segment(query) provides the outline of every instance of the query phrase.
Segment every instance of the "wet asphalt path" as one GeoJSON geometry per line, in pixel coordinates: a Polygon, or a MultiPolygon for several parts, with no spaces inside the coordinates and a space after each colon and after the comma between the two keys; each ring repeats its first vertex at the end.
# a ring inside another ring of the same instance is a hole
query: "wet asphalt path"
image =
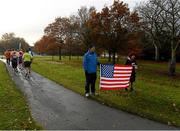
{"type": "Polygon", "coordinates": [[[137,129],[145,129],[149,130],[149,129],[153,130],[154,129],[159,130],[159,129],[163,130],[167,129],[170,130],[178,128],[168,126],[163,124],[146,119],[118,110],[105,106],[94,101],[86,98],[67,89],[45,78],[38,74],[33,72],[30,79],[25,79],[22,73],[17,74],[13,72],[11,68],[7,66],[8,71],[9,71],[12,78],[15,82],[18,88],[23,92],[27,99],[29,105],[31,109],[32,117],[41,125],[46,129],[66,129],[70,130],[73,129],[87,129],[85,130],[92,129],[100,129],[109,130],[117,129],[121,130],[130,129],[128,130],[137,129]]]}

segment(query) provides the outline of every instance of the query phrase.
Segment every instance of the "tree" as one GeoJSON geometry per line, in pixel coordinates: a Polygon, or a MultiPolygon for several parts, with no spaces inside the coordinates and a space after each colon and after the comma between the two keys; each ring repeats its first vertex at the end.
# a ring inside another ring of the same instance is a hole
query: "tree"
{"type": "Polygon", "coordinates": [[[14,38],[15,38],[15,34],[13,33],[6,33],[2,35],[2,40],[10,40],[14,38]]]}
{"type": "Polygon", "coordinates": [[[87,23],[89,19],[90,21],[91,17],[91,13],[95,11],[96,10],[95,7],[90,7],[89,9],[86,7],[80,7],[82,8],[78,9],[77,18],[77,20],[79,24],[79,31],[78,29],[79,40],[83,41],[81,42],[85,44],[86,48],[91,44],[94,43],[92,38],[91,35],[91,30],[88,26],[87,23]]]}
{"type": "MultiPolygon", "coordinates": [[[[109,56],[111,56],[111,52],[113,55],[113,63],[115,63],[115,57],[118,52],[123,49],[126,49],[128,43],[130,44],[133,42],[127,42],[131,39],[132,34],[135,33],[137,34],[138,28],[135,27],[138,26],[139,18],[137,12],[130,12],[128,7],[126,3],[125,5],[124,3],[117,0],[118,1],[114,1],[113,5],[109,8],[107,7],[103,8],[101,12],[99,13],[98,13],[95,11],[91,13],[91,19],[89,19],[88,24],[88,25],[91,30],[91,37],[97,40],[98,42],[96,43],[101,43],[101,46],[105,47],[106,51],[107,49],[109,53],[109,56]]],[[[137,38],[135,37],[134,37],[132,38],[137,38]]],[[[110,61],[110,57],[109,58],[110,61]]]]}
{"type": "Polygon", "coordinates": [[[162,13],[160,15],[162,19],[166,26],[166,30],[170,33],[170,38],[171,44],[170,42],[171,48],[171,58],[169,70],[169,74],[172,76],[173,75],[175,75],[176,52],[178,48],[180,43],[179,44],[178,40],[180,36],[180,29],[179,31],[180,25],[180,1],[178,0],[162,0],[158,1],[153,1],[154,5],[155,4],[162,9],[162,13]]]}
{"type": "Polygon", "coordinates": [[[58,48],[59,44],[57,43],[55,38],[51,36],[43,36],[40,40],[35,43],[34,48],[37,53],[42,54],[46,54],[54,56],[54,55],[58,54],[58,48]]]}
{"type": "Polygon", "coordinates": [[[45,35],[54,37],[59,45],[59,60],[61,60],[61,52],[63,45],[64,42],[66,38],[66,32],[68,28],[66,27],[68,27],[67,24],[69,23],[69,19],[64,17],[65,18],[59,17],[54,20],[56,21],[52,23],[47,26],[44,30],[45,35]]]}
{"type": "Polygon", "coordinates": [[[41,54],[41,55],[46,53],[47,44],[45,44],[46,42],[47,36],[43,36],[40,40],[35,43],[34,47],[35,51],[39,54],[41,54]]]}
{"type": "Polygon", "coordinates": [[[46,42],[47,45],[46,52],[48,55],[52,55],[52,60],[55,58],[53,56],[57,54],[58,54],[58,49],[59,45],[56,41],[56,39],[50,36],[46,39],[48,39],[46,42]]]}
{"type": "Polygon", "coordinates": [[[165,24],[162,19],[160,14],[161,14],[163,10],[153,2],[151,0],[143,5],[139,6],[138,9],[141,19],[142,26],[141,26],[145,32],[145,33],[149,35],[151,42],[154,47],[155,51],[155,59],[157,62],[160,58],[160,50],[165,43],[165,42],[161,41],[163,40],[162,38],[166,39],[165,35],[166,33],[164,29],[165,29],[165,24]]]}
{"type": "Polygon", "coordinates": [[[71,15],[69,19],[69,22],[67,23],[66,34],[65,46],[67,51],[68,51],[69,56],[69,60],[71,60],[71,56],[73,53],[73,49],[74,51],[73,46],[74,48],[79,40],[78,35],[79,28],[79,24],[77,20],[77,17],[75,15],[71,15]]]}
{"type": "MultiPolygon", "coordinates": [[[[144,7],[140,9],[140,13],[143,17],[143,21],[149,26],[145,26],[148,27],[151,38],[155,47],[156,52],[156,56],[158,59],[158,49],[165,45],[169,43],[170,44],[166,47],[169,47],[171,54],[171,58],[169,68],[169,73],[171,76],[176,74],[175,73],[176,57],[176,53],[180,44],[178,41],[178,40],[180,36],[180,29],[179,31],[180,25],[180,1],[178,0],[150,0],[144,7]]],[[[145,31],[147,31],[146,28],[145,31]]]]}

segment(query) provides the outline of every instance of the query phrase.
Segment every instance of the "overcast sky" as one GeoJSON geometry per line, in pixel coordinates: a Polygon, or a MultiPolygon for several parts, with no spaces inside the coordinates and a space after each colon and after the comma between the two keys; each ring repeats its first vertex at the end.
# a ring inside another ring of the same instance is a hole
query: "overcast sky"
{"type": "MultiPolygon", "coordinates": [[[[34,43],[42,37],[44,28],[50,23],[53,22],[56,17],[61,16],[68,16],[76,12],[82,6],[88,6],[86,7],[94,6],[99,10],[105,6],[103,5],[112,5],[112,4],[114,0],[0,0],[0,36],[5,33],[13,32],[17,35],[16,36],[25,38],[25,39],[31,46],[34,43]]],[[[143,1],[145,0],[121,0],[128,4],[131,9],[135,6],[137,2],[143,1]]]]}

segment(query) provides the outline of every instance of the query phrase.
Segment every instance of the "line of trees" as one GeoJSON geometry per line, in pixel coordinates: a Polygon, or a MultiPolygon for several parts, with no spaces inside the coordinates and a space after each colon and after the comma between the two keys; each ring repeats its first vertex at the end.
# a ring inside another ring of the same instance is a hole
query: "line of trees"
{"type": "Polygon", "coordinates": [[[176,56],[178,52],[180,52],[179,48],[180,42],[180,0],[150,0],[136,7],[135,11],[130,11],[127,4],[117,0],[110,6],[105,6],[101,11],[97,11],[94,7],[86,8],[87,7],[82,7],[78,10],[76,14],[69,17],[57,17],[54,22],[50,23],[44,30],[44,36],[35,45],[35,49],[38,53],[43,54],[43,53],[48,54],[59,54],[59,59],[61,59],[61,54],[69,55],[70,60],[72,55],[82,55],[86,50],[88,45],[94,43],[96,46],[98,54],[108,54],[109,57],[108,60],[116,64],[116,56],[121,55],[126,55],[130,52],[134,52],[145,58],[149,57],[153,57],[157,61],[161,59],[163,55],[165,59],[170,59],[170,65],[169,71],[170,75],[175,75],[176,56]],[[46,39],[53,39],[52,41],[46,39]],[[148,54],[150,51],[150,55],[148,54]]]}
{"type": "Polygon", "coordinates": [[[8,49],[13,49],[18,50],[20,45],[21,45],[21,49],[25,50],[29,48],[29,44],[26,42],[24,38],[16,37],[14,33],[7,33],[3,34],[0,40],[0,51],[2,55],[4,52],[5,51],[8,49]]]}
{"type": "MultiPolygon", "coordinates": [[[[85,7],[81,7],[76,14],[69,17],[68,18],[64,17],[60,17],[56,18],[54,22],[49,24],[44,31],[44,35],[43,39],[47,37],[51,37],[55,38],[57,43],[59,44],[55,50],[60,49],[64,49],[64,53],[68,54],[70,59],[72,54],[82,55],[85,51],[90,43],[96,45],[99,55],[106,51],[109,55],[109,61],[116,62],[115,56],[129,52],[129,50],[134,51],[139,53],[141,49],[139,45],[140,35],[141,34],[139,28],[140,24],[139,19],[137,12],[130,12],[128,5],[122,2],[118,1],[114,1],[113,5],[109,7],[108,6],[104,7],[99,13],[94,7],[89,8],[89,9],[85,7]]],[[[35,48],[38,53],[43,53],[38,50],[44,43],[39,44],[38,41],[35,45],[35,48]]]]}
{"type": "MultiPolygon", "coordinates": [[[[156,61],[160,60],[160,52],[165,51],[165,54],[162,56],[170,56],[169,71],[170,76],[175,74],[176,56],[179,51],[180,39],[180,1],[178,0],[150,0],[136,8],[138,11],[141,18],[142,27],[141,25],[142,31],[146,32],[145,33],[145,38],[147,42],[148,43],[152,44],[154,48],[155,58],[156,61]]],[[[143,45],[146,46],[148,45],[143,45]]]]}

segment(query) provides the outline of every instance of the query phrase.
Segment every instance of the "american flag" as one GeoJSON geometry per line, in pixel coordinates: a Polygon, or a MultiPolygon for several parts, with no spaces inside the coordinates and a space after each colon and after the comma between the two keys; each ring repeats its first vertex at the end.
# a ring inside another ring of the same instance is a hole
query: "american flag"
{"type": "Polygon", "coordinates": [[[132,71],[132,66],[122,65],[117,65],[119,64],[113,65],[109,65],[101,64],[100,67],[100,89],[103,90],[117,90],[125,88],[128,88],[129,86],[130,79],[132,71]]]}

